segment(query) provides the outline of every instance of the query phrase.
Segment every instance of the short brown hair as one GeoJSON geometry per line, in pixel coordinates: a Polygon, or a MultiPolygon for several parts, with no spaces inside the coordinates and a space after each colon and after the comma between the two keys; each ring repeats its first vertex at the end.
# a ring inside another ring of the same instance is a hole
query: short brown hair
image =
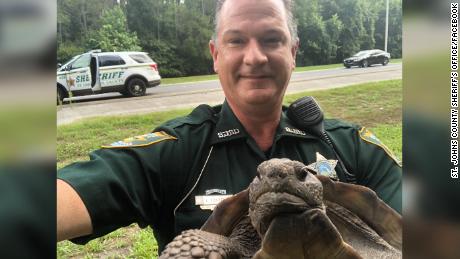
{"type": "MultiPolygon", "coordinates": [[[[294,19],[292,11],[293,7],[293,1],[291,0],[282,0],[283,3],[285,8],[287,20],[287,24],[291,37],[292,44],[296,44],[295,43],[298,37],[297,32],[297,25],[294,19]]],[[[212,38],[214,42],[217,42],[217,33],[220,14],[222,7],[226,1],[227,0],[217,0],[216,5],[215,15],[214,22],[214,32],[212,38]]]]}

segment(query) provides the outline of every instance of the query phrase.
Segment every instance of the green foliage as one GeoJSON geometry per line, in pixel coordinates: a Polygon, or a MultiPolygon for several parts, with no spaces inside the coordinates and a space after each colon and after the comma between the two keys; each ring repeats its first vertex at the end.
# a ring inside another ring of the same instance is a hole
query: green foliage
{"type": "Polygon", "coordinates": [[[67,43],[71,42],[83,48],[87,37],[90,31],[100,27],[100,19],[103,11],[112,8],[116,2],[112,0],[57,0],[57,29],[58,43],[66,42],[67,43]]]}
{"type": "Polygon", "coordinates": [[[61,43],[58,45],[57,54],[57,58],[58,56],[57,62],[63,64],[68,61],[73,57],[82,53],[86,51],[85,50],[84,48],[78,45],[71,42],[64,42],[66,43],[61,43]]]}
{"type": "Polygon", "coordinates": [[[178,21],[181,25],[178,34],[177,39],[181,44],[177,51],[179,58],[188,62],[183,62],[183,71],[188,75],[208,74],[208,73],[212,72],[212,59],[208,47],[208,42],[212,35],[212,29],[208,28],[211,23],[209,19],[203,16],[200,16],[197,10],[186,9],[185,6],[181,6],[179,14],[180,20],[178,21]]]}
{"type": "Polygon", "coordinates": [[[177,77],[184,76],[182,69],[181,63],[177,56],[176,45],[172,44],[168,44],[166,41],[159,39],[161,40],[150,40],[142,44],[149,53],[152,58],[159,66],[160,75],[163,77],[177,77]]]}
{"type": "MultiPolygon", "coordinates": [[[[385,16],[385,8],[384,1],[352,0],[297,0],[294,15],[298,22],[298,31],[300,42],[300,47],[297,58],[297,64],[301,66],[337,63],[360,50],[377,48],[384,49],[384,38],[385,16]]],[[[402,40],[401,21],[401,0],[391,0],[390,8],[391,18],[389,22],[389,38],[388,49],[392,56],[396,58],[401,57],[401,44],[402,40]]]]}
{"type": "MultiPolygon", "coordinates": [[[[213,73],[212,62],[208,48],[208,42],[213,32],[215,0],[135,0],[117,2],[112,0],[58,0],[58,59],[61,63],[81,50],[86,50],[99,48],[110,51],[117,50],[140,50],[148,52],[158,64],[162,77],[188,76],[213,73]]],[[[361,50],[377,48],[384,49],[385,31],[385,1],[359,0],[295,0],[294,16],[298,23],[300,46],[297,57],[297,65],[302,66],[341,63],[344,58],[361,50]]],[[[400,58],[402,54],[402,0],[390,0],[388,50],[393,58],[400,58]]]]}
{"type": "Polygon", "coordinates": [[[139,0],[135,2],[129,2],[126,8],[129,26],[134,31],[141,35],[141,44],[144,50],[151,53],[153,59],[158,63],[162,77],[173,77],[189,75],[209,74],[212,70],[211,63],[211,58],[208,49],[208,42],[212,34],[212,27],[211,14],[214,7],[214,3],[209,1],[185,1],[183,5],[170,1],[146,0],[139,0]]]}
{"type": "MultiPolygon", "coordinates": [[[[388,52],[390,52],[392,58],[401,58],[402,56],[402,0],[389,0],[389,8],[388,43],[388,52]]],[[[376,48],[384,49],[385,29],[385,20],[386,18],[385,3],[383,2],[379,4],[383,7],[378,9],[378,18],[376,22],[375,31],[376,48]]]]}
{"type": "Polygon", "coordinates": [[[120,6],[116,6],[111,9],[103,11],[101,19],[101,27],[96,31],[90,32],[87,42],[87,49],[100,49],[104,51],[136,51],[141,50],[137,36],[135,32],[128,32],[126,18],[120,6]]]}
{"type": "Polygon", "coordinates": [[[326,33],[325,24],[319,13],[319,5],[317,0],[313,0],[311,1],[298,1],[295,15],[298,21],[298,33],[301,47],[297,58],[297,62],[299,66],[310,65],[324,64],[329,55],[327,52],[329,49],[326,33]],[[309,10],[309,12],[305,12],[305,10],[309,10]]]}

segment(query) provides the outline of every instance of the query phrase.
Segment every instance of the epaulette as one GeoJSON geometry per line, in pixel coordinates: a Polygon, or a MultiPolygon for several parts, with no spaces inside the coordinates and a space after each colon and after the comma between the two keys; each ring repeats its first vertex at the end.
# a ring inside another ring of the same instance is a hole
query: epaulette
{"type": "Polygon", "coordinates": [[[158,127],[153,131],[157,131],[165,129],[173,129],[181,126],[185,124],[192,125],[198,125],[203,123],[207,121],[211,121],[216,122],[215,113],[212,107],[206,104],[202,104],[197,107],[189,114],[185,116],[176,118],[168,121],[158,127]]]}
{"type": "Polygon", "coordinates": [[[353,128],[357,130],[359,130],[360,126],[346,121],[335,119],[325,119],[324,122],[324,126],[326,130],[332,130],[342,128],[353,128]]]}

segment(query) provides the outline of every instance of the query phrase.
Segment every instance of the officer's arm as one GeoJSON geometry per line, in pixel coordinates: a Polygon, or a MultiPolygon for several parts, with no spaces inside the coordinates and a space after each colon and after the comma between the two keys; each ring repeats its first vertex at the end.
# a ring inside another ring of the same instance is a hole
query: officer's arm
{"type": "Polygon", "coordinates": [[[358,183],[366,186],[374,190],[381,199],[391,207],[401,214],[402,210],[402,169],[398,160],[392,153],[375,135],[365,128],[361,128],[358,134],[358,143],[359,147],[358,158],[358,173],[357,177],[358,183]]]}
{"type": "Polygon", "coordinates": [[[72,187],[64,181],[58,179],[57,182],[57,241],[60,241],[77,237],[90,234],[92,233],[92,226],[90,217],[88,211],[80,197],[72,187]]]}

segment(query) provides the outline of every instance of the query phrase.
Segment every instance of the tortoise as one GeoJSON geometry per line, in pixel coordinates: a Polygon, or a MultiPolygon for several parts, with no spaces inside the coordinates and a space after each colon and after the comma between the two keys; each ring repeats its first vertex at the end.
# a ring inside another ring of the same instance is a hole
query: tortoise
{"type": "Polygon", "coordinates": [[[402,236],[402,216],[377,197],[375,193],[367,187],[334,181],[328,177],[318,174],[310,167],[306,166],[300,162],[287,159],[271,159],[260,164],[257,169],[258,174],[247,189],[220,202],[200,230],[196,229],[184,231],[167,245],[160,258],[255,258],[259,259],[286,258],[401,258],[402,236]]]}

